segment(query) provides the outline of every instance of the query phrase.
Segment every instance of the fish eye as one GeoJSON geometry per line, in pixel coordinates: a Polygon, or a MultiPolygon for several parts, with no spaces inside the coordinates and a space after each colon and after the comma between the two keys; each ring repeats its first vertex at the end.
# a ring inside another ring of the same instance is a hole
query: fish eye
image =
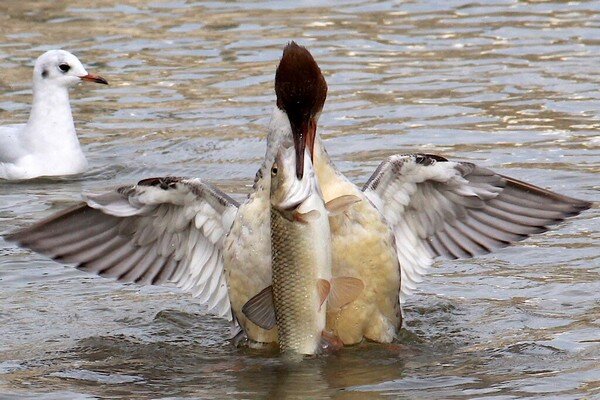
{"type": "Polygon", "coordinates": [[[278,167],[275,165],[274,164],[271,170],[271,172],[272,176],[276,176],[278,172],[278,167]]]}
{"type": "Polygon", "coordinates": [[[58,66],[60,70],[64,73],[68,72],[70,70],[71,66],[65,63],[63,63],[58,66]]]}

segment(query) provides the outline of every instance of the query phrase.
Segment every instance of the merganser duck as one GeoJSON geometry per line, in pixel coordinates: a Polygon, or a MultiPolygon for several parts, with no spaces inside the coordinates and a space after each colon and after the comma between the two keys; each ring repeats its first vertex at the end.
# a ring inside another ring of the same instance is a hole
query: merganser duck
{"type": "Polygon", "coordinates": [[[133,186],[125,186],[104,194],[85,194],[83,202],[37,223],[7,235],[7,239],[62,262],[77,264],[77,268],[121,281],[148,284],[174,283],[207,305],[208,310],[232,321],[251,342],[275,342],[277,337],[275,329],[265,330],[248,321],[240,310],[247,301],[271,283],[271,254],[269,238],[269,203],[270,171],[277,148],[294,144],[297,155],[296,173],[301,177],[305,150],[311,155],[319,183],[326,201],[345,195],[353,195],[361,200],[343,213],[330,218],[333,252],[333,275],[361,278],[365,287],[359,298],[343,309],[327,312],[327,327],[346,344],[358,343],[365,338],[379,342],[392,342],[401,323],[401,300],[413,291],[436,257],[465,258],[488,253],[539,232],[590,207],[591,203],[560,195],[496,173],[468,162],[451,161],[439,156],[424,154],[395,155],[382,162],[362,190],[352,183],[333,165],[316,131],[317,122],[326,97],[327,86],[321,71],[308,50],[292,42],[285,49],[276,74],[275,85],[277,101],[269,127],[265,159],[256,176],[253,191],[241,205],[218,189],[198,179],[168,177],[146,179],[133,186]]]}
{"type": "Polygon", "coordinates": [[[87,167],[87,161],[77,138],[70,107],[68,89],[82,81],[88,81],[104,84],[108,83],[104,78],[87,72],[79,60],[72,54],[63,50],[50,50],[41,55],[35,62],[33,73],[33,103],[27,124],[0,126],[0,179],[21,180],[44,176],[72,175],[84,172],[87,167]]]}

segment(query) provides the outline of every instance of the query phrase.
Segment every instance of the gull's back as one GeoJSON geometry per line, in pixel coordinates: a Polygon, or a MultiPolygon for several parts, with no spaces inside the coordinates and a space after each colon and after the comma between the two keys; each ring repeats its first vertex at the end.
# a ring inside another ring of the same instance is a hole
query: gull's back
{"type": "MultiPolygon", "coordinates": [[[[26,124],[16,124],[10,125],[0,126],[0,166],[4,163],[14,163],[18,158],[22,156],[23,149],[19,140],[19,136],[25,128],[26,124]]],[[[0,177],[2,174],[0,171],[0,177]]]]}

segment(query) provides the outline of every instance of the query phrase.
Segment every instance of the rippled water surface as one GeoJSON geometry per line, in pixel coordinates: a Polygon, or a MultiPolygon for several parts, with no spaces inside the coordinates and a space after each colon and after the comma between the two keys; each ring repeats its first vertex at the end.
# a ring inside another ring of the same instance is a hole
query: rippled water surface
{"type": "MultiPolygon", "coordinates": [[[[71,92],[78,132],[91,164],[91,171],[78,179],[0,183],[0,233],[22,226],[75,202],[82,190],[98,190],[156,175],[183,175],[205,177],[239,199],[245,196],[264,152],[266,127],[274,102],[273,75],[284,44],[291,38],[310,48],[327,77],[329,94],[319,128],[337,165],[358,183],[364,183],[382,158],[398,152],[425,151],[474,162],[574,197],[597,200],[600,165],[600,2],[457,1],[435,2],[351,1],[169,2],[84,0],[76,1],[0,1],[0,124],[22,122],[28,117],[32,61],[46,49],[60,47],[73,51],[90,70],[109,79],[111,86],[82,85],[71,92]]],[[[364,344],[290,368],[273,353],[233,348],[227,341],[228,323],[203,314],[200,304],[173,289],[123,285],[82,273],[0,240],[0,397],[21,399],[160,398],[457,398],[471,399],[556,398],[563,399],[600,398],[600,269],[598,209],[591,210],[550,232],[494,254],[473,260],[440,262],[405,307],[405,328],[397,345],[364,344]]]]}

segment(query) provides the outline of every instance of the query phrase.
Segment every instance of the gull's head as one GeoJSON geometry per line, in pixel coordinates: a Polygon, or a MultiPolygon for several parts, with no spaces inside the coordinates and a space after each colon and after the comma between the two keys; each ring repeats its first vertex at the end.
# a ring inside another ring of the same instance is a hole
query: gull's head
{"type": "Polygon", "coordinates": [[[106,80],[100,76],[88,73],[76,56],[64,50],[50,50],[41,55],[35,62],[33,76],[34,86],[47,85],[67,88],[75,85],[82,81],[89,81],[104,84],[109,84],[106,80]]]}
{"type": "Polygon", "coordinates": [[[318,65],[308,50],[292,41],[285,48],[276,72],[275,83],[275,89],[278,109],[284,113],[287,118],[293,139],[296,156],[295,172],[298,179],[302,179],[304,171],[304,155],[306,150],[312,159],[314,150],[317,122],[323,107],[327,93],[327,84],[318,65]]]}

